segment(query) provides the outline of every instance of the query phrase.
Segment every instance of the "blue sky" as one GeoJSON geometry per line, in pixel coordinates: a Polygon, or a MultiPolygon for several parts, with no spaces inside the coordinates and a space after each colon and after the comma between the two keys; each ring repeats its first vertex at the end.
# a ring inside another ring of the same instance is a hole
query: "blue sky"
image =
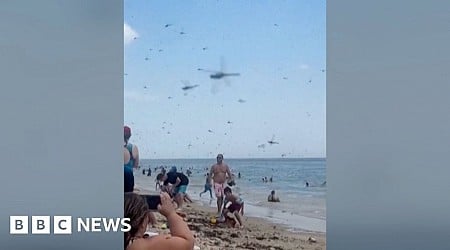
{"type": "Polygon", "coordinates": [[[289,1],[174,1],[125,0],[124,31],[125,57],[124,96],[125,124],[131,126],[133,134],[131,142],[139,146],[141,158],[212,158],[221,152],[227,158],[313,157],[326,157],[326,74],[322,70],[326,69],[325,0],[289,1]],[[210,79],[207,72],[197,71],[198,68],[240,73],[237,77],[229,77],[229,85],[223,80],[210,79]],[[189,91],[183,91],[184,81],[200,86],[189,91]],[[266,142],[273,138],[279,143],[271,145],[266,142]],[[222,69],[221,58],[225,61],[222,69]]]}

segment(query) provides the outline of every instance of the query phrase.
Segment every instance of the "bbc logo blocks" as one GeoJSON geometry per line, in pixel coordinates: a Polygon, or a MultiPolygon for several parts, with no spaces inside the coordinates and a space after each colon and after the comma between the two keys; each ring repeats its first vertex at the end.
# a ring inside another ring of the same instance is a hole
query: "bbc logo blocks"
{"type": "MultiPolygon", "coordinates": [[[[29,234],[29,229],[31,225],[31,234],[51,234],[51,216],[31,216],[31,224],[29,224],[29,216],[10,216],[10,234],[29,234]]],[[[72,216],[53,216],[53,234],[72,234],[72,216]]]]}
{"type": "Polygon", "coordinates": [[[53,228],[54,230],[53,234],[72,234],[72,217],[70,216],[54,216],[53,218],[54,224],[53,222],[54,226],[53,228]]]}
{"type": "Polygon", "coordinates": [[[28,234],[28,216],[10,216],[10,234],[28,234]]]}

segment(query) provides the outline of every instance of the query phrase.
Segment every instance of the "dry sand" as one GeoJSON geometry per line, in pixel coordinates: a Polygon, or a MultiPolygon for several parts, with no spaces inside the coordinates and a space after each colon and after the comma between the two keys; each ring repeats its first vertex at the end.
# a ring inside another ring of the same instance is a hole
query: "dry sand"
{"type": "MultiPolygon", "coordinates": [[[[282,226],[273,224],[263,219],[257,218],[244,217],[245,223],[243,229],[231,228],[224,223],[214,224],[211,223],[211,219],[215,214],[215,209],[210,207],[204,207],[193,203],[185,204],[183,210],[187,215],[186,220],[195,237],[195,244],[199,249],[204,250],[246,249],[263,250],[265,249],[270,250],[294,249],[301,250],[326,250],[326,235],[323,233],[304,232],[298,233],[291,232],[282,226]],[[308,241],[311,236],[316,242],[308,241]]],[[[170,229],[162,229],[158,226],[149,230],[161,234],[168,234],[170,229]]],[[[157,213],[156,213],[159,225],[166,223],[165,218],[157,213]]]]}

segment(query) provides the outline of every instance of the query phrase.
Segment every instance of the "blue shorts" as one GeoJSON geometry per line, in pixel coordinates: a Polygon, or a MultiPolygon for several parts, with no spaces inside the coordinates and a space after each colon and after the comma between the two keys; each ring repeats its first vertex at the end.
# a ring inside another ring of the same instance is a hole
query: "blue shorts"
{"type": "Polygon", "coordinates": [[[187,185],[182,185],[180,186],[175,188],[174,193],[175,195],[179,193],[186,194],[187,189],[187,185]]]}

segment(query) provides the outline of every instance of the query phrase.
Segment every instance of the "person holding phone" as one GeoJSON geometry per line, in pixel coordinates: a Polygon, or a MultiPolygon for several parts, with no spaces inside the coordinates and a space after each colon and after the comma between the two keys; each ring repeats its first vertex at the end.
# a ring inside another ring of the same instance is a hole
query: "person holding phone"
{"type": "Polygon", "coordinates": [[[147,202],[144,197],[134,193],[125,193],[124,212],[124,218],[130,218],[131,230],[124,233],[124,250],[164,250],[169,249],[190,250],[194,248],[194,237],[188,226],[178,214],[176,213],[170,197],[167,193],[161,193],[160,198],[160,204],[156,207],[160,213],[167,218],[170,229],[171,236],[163,235],[159,235],[151,237],[146,237],[145,234],[149,220],[149,208],[147,202]]]}

